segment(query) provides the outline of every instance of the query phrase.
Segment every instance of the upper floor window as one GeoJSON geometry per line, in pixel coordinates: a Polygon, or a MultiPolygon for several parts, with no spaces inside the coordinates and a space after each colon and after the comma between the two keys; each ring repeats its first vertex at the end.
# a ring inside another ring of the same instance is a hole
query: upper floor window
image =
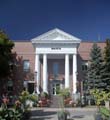
{"type": "Polygon", "coordinates": [[[8,92],[9,91],[13,91],[13,81],[12,80],[8,80],[7,85],[8,92]]]}
{"type": "Polygon", "coordinates": [[[82,65],[82,71],[87,71],[88,69],[88,62],[83,62],[82,65]]]}
{"type": "Polygon", "coordinates": [[[23,71],[29,71],[30,67],[30,63],[29,60],[24,60],[23,63],[23,71]]]}
{"type": "Polygon", "coordinates": [[[56,61],[54,64],[53,62],[53,73],[56,77],[58,75],[59,69],[59,65],[56,61]]]}

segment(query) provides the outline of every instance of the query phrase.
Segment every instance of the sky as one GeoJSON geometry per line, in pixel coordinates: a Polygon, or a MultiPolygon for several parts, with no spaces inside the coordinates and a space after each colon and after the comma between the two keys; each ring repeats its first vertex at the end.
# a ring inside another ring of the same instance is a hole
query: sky
{"type": "Polygon", "coordinates": [[[0,0],[0,29],[3,29],[8,35],[10,39],[15,40],[29,40],[50,30],[56,28],[58,28],[68,33],[85,41],[102,41],[106,39],[106,38],[110,38],[110,0],[0,0]]]}

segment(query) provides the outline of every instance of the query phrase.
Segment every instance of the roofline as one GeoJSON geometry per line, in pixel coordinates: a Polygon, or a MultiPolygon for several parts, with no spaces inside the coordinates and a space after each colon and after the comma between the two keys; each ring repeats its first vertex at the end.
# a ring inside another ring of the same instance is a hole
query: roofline
{"type": "MultiPolygon", "coordinates": [[[[71,39],[70,40],[74,39],[75,37],[76,40],[80,40],[80,41],[82,40],[64,31],[57,28],[50,30],[32,39],[30,40],[33,42],[37,40],[43,40],[41,39],[45,36],[46,38],[46,36],[51,34],[55,32],[58,32],[66,36],[69,36],[67,37],[71,39]]],[[[46,40],[46,39],[45,38],[45,40],[46,40]]]]}
{"type": "Polygon", "coordinates": [[[81,43],[105,43],[105,41],[96,41],[92,40],[94,41],[90,40],[91,41],[87,40],[82,40],[81,43]]]}
{"type": "Polygon", "coordinates": [[[31,40],[11,40],[14,42],[31,42],[31,40]]]}
{"type": "Polygon", "coordinates": [[[68,44],[69,43],[75,43],[79,44],[80,42],[81,41],[77,41],[69,40],[71,41],[65,40],[58,41],[57,39],[57,41],[53,41],[49,40],[50,41],[41,40],[40,42],[40,40],[36,42],[32,42],[32,44],[40,44],[38,43],[47,44],[55,44],[53,43],[58,44],[63,44],[61,43],[65,44],[64,43],[68,44]]]}
{"type": "MultiPolygon", "coordinates": [[[[11,40],[14,42],[31,42],[32,44],[32,41],[30,40],[11,40]]],[[[82,40],[81,43],[94,43],[95,41],[89,40],[91,41],[87,40],[82,40]]],[[[98,43],[105,43],[105,41],[96,41],[97,44],[98,43]]]]}
{"type": "MultiPolygon", "coordinates": [[[[88,40],[82,40],[81,43],[95,43],[93,42],[100,43],[105,43],[107,41],[103,40],[105,41],[100,41],[88,40]]],[[[11,40],[14,42],[33,42],[30,40],[11,40]]]]}

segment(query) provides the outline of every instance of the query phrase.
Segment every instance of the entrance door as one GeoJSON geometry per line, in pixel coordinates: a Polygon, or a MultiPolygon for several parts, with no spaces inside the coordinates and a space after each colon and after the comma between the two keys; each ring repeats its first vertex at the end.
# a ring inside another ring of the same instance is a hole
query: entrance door
{"type": "Polygon", "coordinates": [[[60,84],[58,83],[53,83],[53,89],[52,87],[53,92],[52,90],[53,95],[55,95],[59,94],[60,88],[60,84]]]}
{"type": "Polygon", "coordinates": [[[28,83],[28,91],[31,95],[34,91],[34,83],[28,83]]]}

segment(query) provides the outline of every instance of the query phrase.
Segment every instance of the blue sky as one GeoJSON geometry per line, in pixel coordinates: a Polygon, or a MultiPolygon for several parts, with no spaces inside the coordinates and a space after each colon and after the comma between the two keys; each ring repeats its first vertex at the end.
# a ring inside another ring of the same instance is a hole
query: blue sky
{"type": "Polygon", "coordinates": [[[57,28],[61,29],[83,40],[91,41],[96,41],[98,40],[98,36],[100,36],[100,40],[105,40],[106,38],[110,38],[110,0],[0,0],[0,28],[6,31],[7,34],[9,35],[10,39],[17,40],[29,40],[47,31],[52,29],[57,28]]]}

